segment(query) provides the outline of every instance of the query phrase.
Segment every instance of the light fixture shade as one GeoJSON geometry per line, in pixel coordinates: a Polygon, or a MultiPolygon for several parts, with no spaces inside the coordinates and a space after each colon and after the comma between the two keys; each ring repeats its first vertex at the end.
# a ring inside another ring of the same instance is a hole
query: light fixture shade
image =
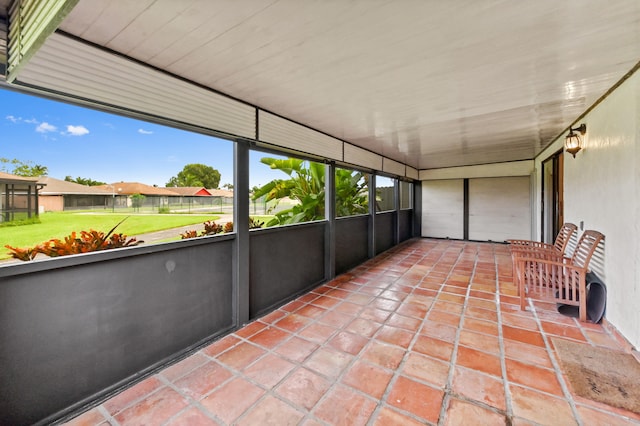
{"type": "Polygon", "coordinates": [[[582,149],[582,142],[578,134],[571,132],[566,137],[565,144],[565,148],[567,152],[571,153],[574,158],[575,158],[576,153],[582,149]]]}
{"type": "Polygon", "coordinates": [[[582,138],[580,136],[577,132],[583,135],[586,133],[586,124],[582,123],[579,127],[573,128],[570,127],[569,133],[566,137],[565,144],[565,150],[571,154],[575,158],[576,154],[583,148],[582,144],[583,144],[582,138]]]}

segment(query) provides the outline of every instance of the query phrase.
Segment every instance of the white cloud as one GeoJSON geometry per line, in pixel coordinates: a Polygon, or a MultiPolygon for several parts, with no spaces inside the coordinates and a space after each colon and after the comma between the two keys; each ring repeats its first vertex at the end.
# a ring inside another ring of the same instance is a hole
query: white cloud
{"type": "Polygon", "coordinates": [[[153,131],[148,131],[141,128],[139,130],[138,128],[138,133],[147,135],[149,134],[153,134],[153,131]]]}
{"type": "Polygon", "coordinates": [[[91,132],[85,127],[81,125],[75,126],[71,125],[67,125],[67,134],[69,134],[73,136],[82,136],[87,134],[91,132]]]}
{"type": "Polygon", "coordinates": [[[41,124],[36,127],[36,131],[42,133],[53,132],[57,130],[57,127],[50,124],[46,122],[42,122],[41,124]]]}
{"type": "Polygon", "coordinates": [[[6,115],[6,119],[14,123],[16,123],[22,119],[20,117],[16,117],[12,115],[8,115],[7,117],[6,115]]]}
{"type": "Polygon", "coordinates": [[[24,121],[25,123],[34,124],[39,124],[39,121],[34,118],[30,118],[32,119],[25,119],[24,121]]]}

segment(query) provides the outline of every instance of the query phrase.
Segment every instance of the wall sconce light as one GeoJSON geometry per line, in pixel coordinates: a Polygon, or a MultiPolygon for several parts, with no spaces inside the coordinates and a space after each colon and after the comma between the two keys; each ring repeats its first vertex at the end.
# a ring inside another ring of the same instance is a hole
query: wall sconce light
{"type": "Polygon", "coordinates": [[[570,127],[570,132],[566,137],[565,144],[565,148],[567,152],[571,153],[574,158],[575,158],[577,152],[579,152],[582,148],[582,139],[576,132],[580,133],[583,136],[586,132],[586,124],[582,123],[579,127],[573,128],[570,127]]]}

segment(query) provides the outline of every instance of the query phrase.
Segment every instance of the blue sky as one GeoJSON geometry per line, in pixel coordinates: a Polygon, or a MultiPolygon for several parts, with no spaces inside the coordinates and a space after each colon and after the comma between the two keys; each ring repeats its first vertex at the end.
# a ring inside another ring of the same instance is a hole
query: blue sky
{"type": "MultiPolygon", "coordinates": [[[[150,185],[165,186],[167,181],[189,163],[202,163],[215,168],[221,173],[220,185],[233,182],[233,142],[172,128],[12,91],[0,88],[0,157],[46,166],[51,177],[63,179],[67,176],[88,178],[109,183],[124,181],[141,182],[150,185]]],[[[252,152],[251,163],[250,186],[262,185],[274,178],[283,178],[284,174],[270,170],[258,161],[266,154],[252,152]]]]}

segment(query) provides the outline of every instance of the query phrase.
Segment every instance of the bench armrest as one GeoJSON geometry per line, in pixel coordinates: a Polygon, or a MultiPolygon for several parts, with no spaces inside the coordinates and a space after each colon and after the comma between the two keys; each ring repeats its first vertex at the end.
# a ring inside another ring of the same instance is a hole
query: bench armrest
{"type": "Polygon", "coordinates": [[[564,268],[573,271],[586,273],[589,269],[586,267],[581,267],[570,263],[571,259],[570,258],[562,257],[562,260],[556,259],[543,258],[531,257],[524,256],[522,257],[518,257],[518,262],[526,263],[528,262],[561,268],[564,268]]]}

